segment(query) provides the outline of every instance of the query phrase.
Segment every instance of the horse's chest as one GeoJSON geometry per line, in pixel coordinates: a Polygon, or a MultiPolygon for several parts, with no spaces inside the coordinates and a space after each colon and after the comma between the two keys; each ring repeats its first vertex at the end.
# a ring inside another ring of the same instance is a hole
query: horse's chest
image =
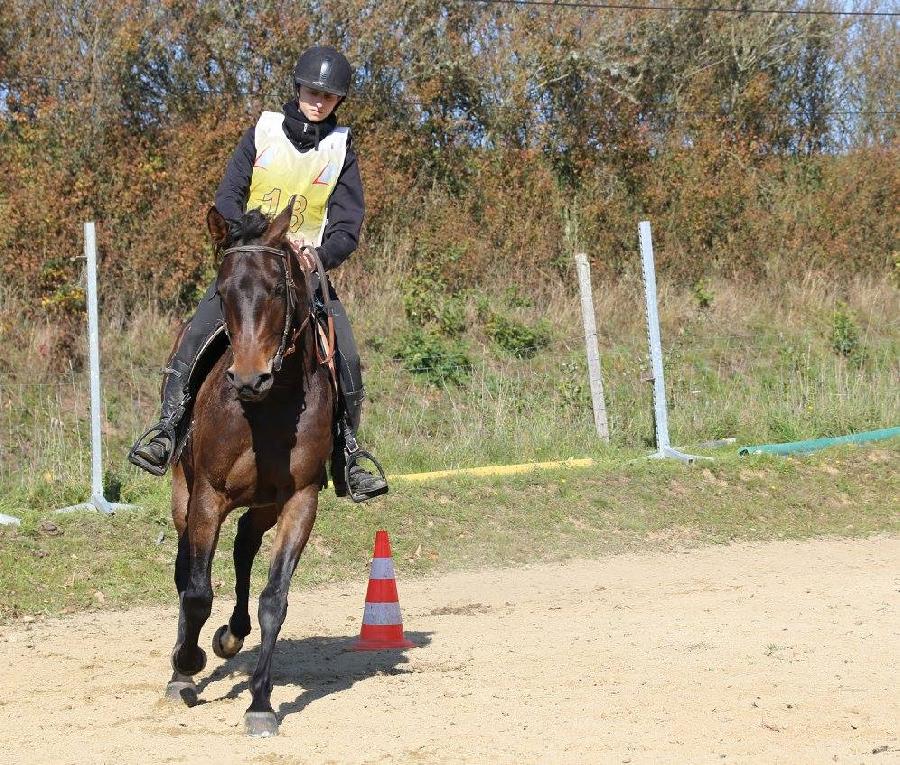
{"type": "Polygon", "coordinates": [[[299,487],[317,480],[329,450],[318,447],[321,440],[308,438],[309,434],[297,429],[272,428],[264,431],[258,431],[233,462],[226,479],[226,493],[233,498],[241,498],[241,503],[267,504],[291,494],[299,487]]]}
{"type": "Polygon", "coordinates": [[[331,453],[331,427],[330,410],[322,405],[331,403],[313,389],[302,395],[280,396],[278,390],[260,405],[246,405],[225,397],[197,435],[197,450],[195,455],[199,463],[206,465],[214,486],[224,493],[235,506],[278,502],[303,487],[320,480],[324,462],[331,453]]]}

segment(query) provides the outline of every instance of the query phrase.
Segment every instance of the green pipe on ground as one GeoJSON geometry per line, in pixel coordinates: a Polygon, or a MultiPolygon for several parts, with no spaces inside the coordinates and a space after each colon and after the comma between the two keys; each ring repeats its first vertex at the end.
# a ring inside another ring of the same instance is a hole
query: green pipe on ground
{"type": "Polygon", "coordinates": [[[837,437],[817,439],[776,444],[772,444],[742,447],[739,451],[740,456],[763,453],[784,455],[794,453],[802,453],[811,452],[837,445],[852,443],[860,443],[891,438],[900,437],[900,427],[893,427],[884,429],[869,431],[837,437]]]}

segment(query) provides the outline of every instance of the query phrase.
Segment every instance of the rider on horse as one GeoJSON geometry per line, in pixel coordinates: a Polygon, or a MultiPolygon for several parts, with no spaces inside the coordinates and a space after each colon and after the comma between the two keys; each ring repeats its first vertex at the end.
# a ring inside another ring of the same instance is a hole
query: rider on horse
{"type": "MultiPolygon", "coordinates": [[[[337,267],[357,248],[364,212],[364,198],[357,160],[348,128],[338,127],[334,112],[348,94],[352,72],[346,57],[332,47],[315,46],[302,53],[292,74],[298,100],[285,103],[282,112],[263,112],[255,126],[245,132],[230,159],[215,198],[216,209],[235,227],[247,211],[258,208],[267,216],[275,216],[296,196],[289,237],[301,253],[306,246],[313,246],[327,271],[337,267]]],[[[214,282],[208,289],[170,358],[163,386],[160,420],[134,444],[128,458],[132,463],[156,475],[162,475],[174,457],[179,423],[189,410],[194,383],[191,376],[204,352],[221,332],[224,322],[221,304],[214,282]]],[[[337,369],[343,407],[335,433],[341,441],[347,466],[347,488],[354,501],[365,501],[388,491],[384,478],[364,470],[358,463],[359,456],[371,456],[358,446],[356,438],[364,395],[359,356],[347,315],[330,284],[318,286],[319,290],[328,289],[331,299],[329,312],[334,321],[337,369]]]]}

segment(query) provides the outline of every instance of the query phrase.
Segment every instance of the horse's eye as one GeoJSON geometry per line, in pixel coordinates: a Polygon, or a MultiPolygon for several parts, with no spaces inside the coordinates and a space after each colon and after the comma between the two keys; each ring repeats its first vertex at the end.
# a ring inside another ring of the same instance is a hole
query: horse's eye
{"type": "Polygon", "coordinates": [[[282,283],[278,283],[273,289],[273,294],[277,297],[283,297],[285,293],[285,285],[282,283]]]}

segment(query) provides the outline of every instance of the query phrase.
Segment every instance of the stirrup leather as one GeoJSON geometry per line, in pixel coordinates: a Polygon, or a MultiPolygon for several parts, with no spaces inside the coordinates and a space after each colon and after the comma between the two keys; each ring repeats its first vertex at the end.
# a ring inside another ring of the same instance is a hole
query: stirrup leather
{"type": "Polygon", "coordinates": [[[153,425],[138,438],[132,446],[128,454],[128,461],[135,465],[158,477],[164,475],[170,464],[175,451],[175,437],[176,421],[166,420],[153,425]],[[169,438],[172,445],[169,457],[163,465],[159,466],[149,462],[138,454],[137,450],[147,442],[151,441],[156,434],[164,435],[169,438]]]}
{"type": "Polygon", "coordinates": [[[344,481],[347,488],[347,494],[353,502],[358,504],[388,493],[389,489],[384,469],[378,460],[368,451],[358,446],[353,438],[353,443],[355,447],[352,451],[348,448],[345,452],[344,481]],[[370,493],[357,493],[353,491],[350,479],[350,468],[358,465],[358,459],[363,459],[373,464],[384,483],[384,487],[370,493]]]}

